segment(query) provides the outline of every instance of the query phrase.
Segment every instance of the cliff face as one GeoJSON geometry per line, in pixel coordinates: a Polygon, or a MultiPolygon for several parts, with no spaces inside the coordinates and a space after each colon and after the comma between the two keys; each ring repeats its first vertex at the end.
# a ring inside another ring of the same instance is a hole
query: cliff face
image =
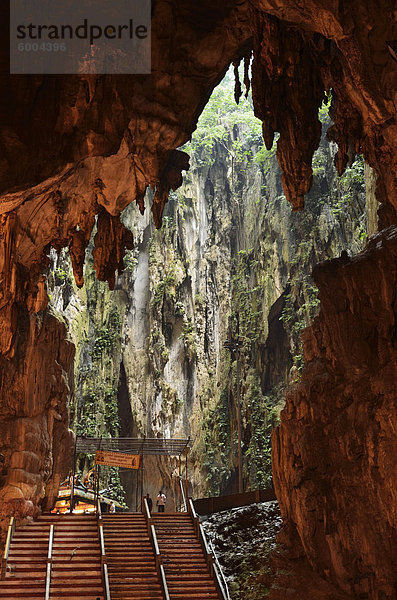
{"type": "MultiPolygon", "coordinates": [[[[237,364],[223,345],[232,334],[241,336],[240,387],[243,417],[244,483],[246,490],[271,484],[270,433],[283,404],[283,391],[290,380],[298,378],[302,365],[300,333],[317,311],[316,289],[310,276],[313,265],[321,259],[339,255],[343,249],[356,253],[364,243],[366,222],[362,161],[358,161],[340,181],[333,166],[334,148],[325,141],[325,132],[315,158],[315,181],[304,217],[293,214],[282,192],[281,177],[274,150],[268,151],[262,146],[260,126],[247,99],[238,108],[233,101],[233,82],[229,75],[210,99],[189,148],[192,167],[178,193],[171,196],[161,230],[155,231],[149,219],[141,218],[134,209],[127,209],[122,216],[123,224],[136,232],[135,248],[126,254],[124,275],[116,280],[114,293],[94,278],[91,253],[84,272],[85,286],[79,291],[73,283],[70,262],[65,258],[54,258],[52,302],[68,319],[76,349],[76,393],[72,412],[77,432],[92,435],[133,435],[191,437],[193,444],[190,479],[196,496],[230,490],[236,486],[237,446],[236,386],[237,364]]],[[[160,461],[145,484],[153,494],[159,486],[168,488],[170,502],[178,493],[172,465],[160,461]]],[[[130,495],[132,483],[123,476],[126,491],[130,495]]],[[[325,124],[330,124],[325,106],[321,113],[325,124]]]]}
{"type": "MultiPolygon", "coordinates": [[[[273,462],[277,492],[286,528],[293,531],[295,559],[300,547],[303,551],[299,565],[304,566],[303,554],[321,576],[333,582],[350,597],[377,598],[394,598],[396,594],[396,540],[392,533],[397,518],[393,509],[397,471],[395,452],[392,448],[395,440],[396,412],[395,402],[396,368],[395,303],[397,238],[394,226],[373,237],[364,252],[352,258],[345,256],[317,266],[313,276],[320,290],[321,312],[311,328],[304,332],[304,346],[306,364],[301,381],[288,394],[280,428],[274,434],[273,462]],[[360,302],[356,301],[353,290],[360,283],[360,302]]],[[[293,588],[295,583],[284,576],[284,584],[293,588]]],[[[306,597],[318,597],[315,590],[306,597]]],[[[284,597],[281,593],[273,598],[284,597]]]]}
{"type": "Polygon", "coordinates": [[[3,400],[0,413],[1,419],[0,430],[3,456],[0,495],[2,511],[2,526],[13,515],[20,517],[37,515],[37,506],[42,500],[46,489],[46,504],[50,504],[57,495],[62,476],[69,467],[73,453],[73,434],[69,431],[68,406],[70,393],[73,388],[73,368],[74,346],[65,340],[66,326],[52,312],[48,311],[37,318],[26,314],[18,314],[19,344],[11,361],[1,360],[0,367],[2,371],[0,389],[3,400]],[[62,453],[56,452],[59,447],[64,448],[62,453]],[[9,390],[13,389],[13,396],[9,397],[9,390]]]}

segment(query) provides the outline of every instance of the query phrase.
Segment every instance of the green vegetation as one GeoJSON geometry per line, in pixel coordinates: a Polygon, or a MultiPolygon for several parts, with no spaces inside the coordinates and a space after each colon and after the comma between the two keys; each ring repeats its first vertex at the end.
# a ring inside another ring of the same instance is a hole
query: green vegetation
{"type": "Polygon", "coordinates": [[[238,587],[239,597],[249,600],[261,600],[270,597],[270,586],[274,577],[274,573],[271,568],[271,563],[270,556],[273,549],[271,545],[267,542],[263,542],[258,545],[254,556],[250,556],[245,559],[243,559],[239,567],[238,576],[238,587]]]}
{"type": "Polygon", "coordinates": [[[182,401],[179,397],[176,389],[166,382],[163,379],[160,384],[160,388],[162,393],[162,407],[163,415],[164,419],[172,419],[178,414],[180,410],[182,405],[182,401]]]}
{"type": "MultiPolygon", "coordinates": [[[[318,291],[310,276],[314,264],[329,257],[331,241],[321,240],[322,236],[334,237],[333,228],[344,227],[337,222],[342,216],[351,215],[352,241],[359,248],[365,238],[365,220],[363,216],[363,162],[360,156],[339,180],[333,165],[335,148],[325,141],[326,130],[331,124],[329,113],[331,93],[319,110],[319,118],[323,125],[322,141],[313,158],[314,185],[306,200],[306,210],[298,214],[289,214],[289,207],[285,209],[285,222],[282,231],[272,232],[276,239],[267,237],[266,220],[274,218],[272,213],[283,214],[280,208],[287,203],[284,195],[275,196],[275,179],[280,177],[275,159],[278,134],[271,150],[267,150],[262,141],[261,124],[254,116],[250,99],[244,99],[237,107],[233,97],[233,81],[227,77],[225,82],[216,89],[201,117],[191,142],[184,149],[192,153],[192,167],[207,176],[208,168],[214,169],[215,177],[226,161],[232,167],[231,192],[243,211],[253,211],[251,218],[263,223],[263,233],[259,232],[257,223],[253,221],[251,228],[258,233],[250,239],[252,247],[246,245],[248,231],[242,232],[242,242],[232,264],[229,330],[241,339],[241,400],[244,425],[243,444],[245,485],[252,489],[267,487],[271,482],[271,431],[278,422],[283,396],[281,384],[263,392],[259,375],[258,356],[262,354],[267,334],[266,316],[276,297],[272,258],[276,253],[280,272],[283,268],[289,273],[280,286],[279,294],[285,299],[280,319],[288,336],[295,377],[299,378],[303,365],[302,332],[313,320],[319,309],[318,291]],[[258,165],[262,175],[261,195],[255,200],[255,211],[248,205],[246,198],[240,196],[241,184],[247,185],[246,170],[258,165]],[[352,208],[353,200],[359,206],[356,216],[352,208]]],[[[236,364],[234,360],[219,378],[220,390],[202,391],[201,400],[204,413],[198,446],[204,454],[204,464],[207,474],[208,493],[216,494],[223,490],[237,465],[236,403],[236,364]]],[[[197,310],[202,310],[201,303],[196,301],[197,310]]],[[[257,598],[251,590],[249,598],[257,598]]],[[[237,218],[247,219],[240,214],[237,218]]]]}
{"type": "Polygon", "coordinates": [[[156,327],[151,330],[151,334],[149,348],[150,346],[149,355],[154,367],[154,372],[156,375],[156,379],[159,379],[161,370],[163,369],[165,365],[168,361],[169,353],[168,349],[166,345],[164,336],[160,327],[156,327]]]}
{"type": "Polygon", "coordinates": [[[245,428],[250,434],[249,439],[245,453],[245,468],[251,489],[264,489],[272,486],[271,447],[271,434],[272,430],[279,422],[279,412],[276,406],[278,398],[263,395],[261,390],[258,376],[254,369],[251,368],[248,373],[246,381],[245,416],[246,423],[245,428]]]}
{"type": "Polygon", "coordinates": [[[357,196],[362,193],[364,177],[364,160],[362,155],[358,155],[350,167],[347,167],[339,181],[340,185],[340,191],[341,197],[344,203],[347,203],[357,199],[357,196]]]}
{"type": "Polygon", "coordinates": [[[220,395],[219,400],[215,407],[207,411],[206,417],[202,420],[202,428],[203,432],[205,453],[203,463],[203,467],[206,469],[207,475],[206,479],[211,495],[216,495],[220,494],[230,476],[231,468],[231,417],[229,409],[229,397],[227,387],[224,387],[220,395]]]}
{"type": "Polygon", "coordinates": [[[221,145],[226,152],[238,162],[255,155],[257,148],[263,147],[262,130],[262,122],[254,116],[251,97],[242,97],[237,105],[234,98],[234,78],[228,74],[220,85],[215,89],[201,115],[191,141],[182,148],[193,156],[196,166],[212,166],[216,159],[216,145],[221,145]],[[233,139],[233,131],[235,126],[240,132],[244,132],[244,139],[237,138],[233,139]]]}
{"type": "Polygon", "coordinates": [[[151,302],[152,308],[158,308],[161,306],[165,299],[170,300],[174,299],[176,290],[175,287],[177,282],[176,277],[175,269],[171,267],[168,271],[163,279],[155,286],[153,296],[151,302]]]}
{"type": "Polygon", "coordinates": [[[285,328],[289,335],[291,347],[293,362],[298,372],[298,378],[302,371],[304,364],[303,358],[302,337],[301,337],[303,329],[309,326],[319,311],[320,303],[317,295],[319,290],[312,282],[311,278],[305,274],[301,274],[291,278],[290,283],[291,287],[289,293],[285,294],[285,303],[281,317],[285,328]]]}
{"type": "Polygon", "coordinates": [[[59,286],[66,282],[66,281],[70,280],[70,274],[65,269],[61,268],[57,268],[54,272],[55,285],[59,286]]]}
{"type": "Polygon", "coordinates": [[[196,354],[195,337],[195,326],[191,318],[185,317],[183,323],[181,336],[180,336],[184,343],[185,350],[189,360],[193,360],[196,354]]]}
{"type": "MultiPolygon", "coordinates": [[[[262,123],[254,116],[250,97],[234,102],[234,80],[228,75],[222,85],[217,88],[205,108],[190,142],[183,148],[192,155],[192,168],[183,189],[171,193],[161,229],[154,232],[148,245],[149,260],[148,349],[126,349],[127,357],[142,367],[142,377],[152,377],[151,391],[161,406],[154,416],[153,429],[157,432],[180,416],[183,400],[178,382],[168,382],[174,371],[169,357],[182,356],[184,376],[194,390],[189,399],[197,413],[192,421],[197,437],[192,454],[198,470],[204,471],[208,493],[217,494],[225,490],[237,468],[237,366],[228,349],[215,356],[228,334],[240,337],[240,391],[243,427],[244,481],[247,490],[268,487],[271,482],[271,431],[278,422],[285,382],[292,360],[296,379],[303,367],[302,330],[311,323],[319,308],[317,290],[310,276],[313,265],[341,248],[334,241],[347,239],[346,246],[359,249],[366,236],[363,203],[363,162],[360,156],[338,179],[332,165],[335,148],[325,144],[325,128],[331,123],[329,115],[330,96],[319,111],[320,119],[325,127],[321,144],[313,158],[314,184],[306,199],[306,211],[292,215],[282,191],[280,174],[276,161],[277,136],[272,148],[268,151],[262,141],[262,123]],[[287,341],[280,348],[282,365],[269,365],[269,346],[270,312],[274,307],[277,325],[287,341]],[[202,226],[202,210],[207,211],[203,221],[209,224],[204,243],[200,240],[200,257],[190,256],[190,234],[202,226]],[[206,201],[199,204],[196,192],[199,188],[206,196],[206,201]],[[340,235],[346,220],[353,233],[340,235]],[[266,380],[265,371],[278,371],[266,380]],[[197,390],[199,401],[192,399],[197,390]]],[[[110,293],[106,285],[96,281],[90,258],[85,270],[85,287],[80,291],[73,287],[69,264],[58,262],[52,278],[65,294],[70,286],[81,307],[73,323],[73,336],[78,342],[76,362],[76,399],[71,408],[74,429],[80,434],[116,437],[120,431],[117,396],[125,302],[123,294],[110,293]]],[[[128,251],[124,259],[127,281],[131,283],[138,262],[136,251],[128,251]]],[[[266,596],[267,587],[252,588],[247,575],[243,595],[251,600],[266,596]]],[[[136,428],[143,428],[145,409],[132,407],[136,428]]],[[[118,485],[117,475],[109,472],[108,479],[118,485]]]]}
{"type": "Polygon", "coordinates": [[[275,137],[272,148],[268,151],[265,145],[262,145],[259,150],[256,154],[254,158],[254,163],[258,164],[261,168],[265,176],[269,174],[270,170],[274,164],[273,160],[276,154],[277,145],[277,141],[280,135],[276,134],[275,137]]]}
{"type": "Polygon", "coordinates": [[[238,332],[238,336],[242,340],[245,351],[250,352],[254,349],[256,343],[263,332],[263,314],[262,307],[263,291],[261,285],[253,285],[253,281],[256,280],[258,261],[255,259],[253,249],[239,251],[237,257],[233,262],[232,289],[232,303],[233,309],[229,320],[232,330],[238,332]]]}
{"type": "Polygon", "coordinates": [[[136,266],[138,262],[137,258],[134,255],[134,251],[132,250],[127,250],[124,257],[124,267],[126,271],[130,274],[133,274],[136,266]]]}

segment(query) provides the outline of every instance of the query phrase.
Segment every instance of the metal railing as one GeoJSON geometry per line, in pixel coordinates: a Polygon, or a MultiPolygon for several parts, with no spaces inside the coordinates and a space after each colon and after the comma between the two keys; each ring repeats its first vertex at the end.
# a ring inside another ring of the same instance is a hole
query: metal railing
{"type": "Polygon", "coordinates": [[[192,498],[189,498],[188,505],[188,511],[190,514],[193,521],[193,523],[195,531],[197,537],[199,537],[199,518],[195,510],[192,498]]]}
{"type": "Polygon", "coordinates": [[[211,540],[208,543],[210,549],[214,558],[215,563],[214,566],[214,570],[217,570],[217,574],[218,576],[222,581],[222,585],[224,593],[222,596],[228,600],[231,600],[229,591],[226,579],[221,566],[219,562],[218,558],[211,540]]]}
{"type": "Polygon", "coordinates": [[[155,527],[152,522],[151,514],[148,505],[146,497],[143,498],[144,512],[148,529],[148,533],[151,540],[155,556],[155,560],[156,570],[160,579],[163,595],[164,600],[170,600],[170,599],[163,562],[163,559],[159,547],[155,527]]]}
{"type": "Polygon", "coordinates": [[[151,536],[151,532],[152,518],[151,514],[146,497],[144,497],[143,500],[143,511],[145,516],[147,527],[147,529],[149,537],[151,536]]]}
{"type": "Polygon", "coordinates": [[[179,512],[188,512],[188,509],[186,499],[185,491],[183,481],[181,477],[179,480],[181,491],[181,500],[182,498],[181,507],[181,511],[179,512]]]}
{"type": "Polygon", "coordinates": [[[210,550],[208,546],[204,530],[201,524],[199,524],[199,540],[201,544],[204,554],[207,563],[212,575],[213,569],[213,558],[210,550]]]}
{"type": "Polygon", "coordinates": [[[54,525],[52,524],[50,525],[49,538],[48,550],[47,561],[46,571],[45,594],[45,600],[49,600],[50,596],[51,579],[52,569],[52,554],[53,550],[54,532],[54,525]]]}
{"type": "Polygon", "coordinates": [[[6,575],[8,559],[9,555],[10,547],[15,530],[15,518],[11,516],[7,534],[5,548],[2,559],[1,566],[1,573],[0,580],[4,580],[6,575]]]}
{"type": "Polygon", "coordinates": [[[151,525],[151,537],[155,553],[156,569],[160,577],[161,584],[164,598],[164,600],[170,600],[168,588],[166,580],[165,572],[164,570],[162,557],[159,549],[156,532],[154,525],[151,525]]]}
{"type": "Polygon", "coordinates": [[[103,583],[105,590],[105,600],[111,600],[107,561],[105,546],[103,528],[103,522],[101,509],[100,505],[100,501],[98,498],[97,507],[98,525],[100,546],[101,552],[101,562],[103,579],[103,583]]]}
{"type": "Polygon", "coordinates": [[[214,580],[219,594],[222,600],[230,600],[230,596],[226,580],[223,573],[219,562],[214,551],[209,547],[203,527],[199,522],[199,518],[194,507],[193,501],[190,497],[188,507],[194,526],[196,534],[201,544],[210,573],[214,580]]]}

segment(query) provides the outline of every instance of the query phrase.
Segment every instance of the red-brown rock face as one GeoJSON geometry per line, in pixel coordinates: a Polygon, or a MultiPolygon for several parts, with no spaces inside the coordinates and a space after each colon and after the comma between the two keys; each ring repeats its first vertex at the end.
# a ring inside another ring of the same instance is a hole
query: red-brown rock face
{"type": "MultiPolygon", "coordinates": [[[[1,392],[0,426],[5,463],[2,478],[2,512],[9,512],[8,500],[23,514],[34,510],[45,494],[50,501],[63,470],[70,442],[67,431],[67,376],[73,356],[63,327],[48,313],[45,274],[49,248],[69,246],[77,283],[81,285],[85,250],[98,214],[95,254],[96,275],[113,285],[115,269],[120,269],[124,249],[132,245],[132,237],[119,222],[120,212],[135,199],[142,211],[145,188],[157,188],[152,209],[157,226],[170,189],[179,187],[188,156],[177,150],[189,137],[210,94],[230,64],[253,51],[252,82],[255,111],[263,121],[264,138],[268,147],[276,131],[280,133],[277,153],[282,169],[285,192],[295,209],[300,209],[311,182],[311,157],[320,137],[317,111],[324,92],[332,88],[334,124],[328,136],[338,143],[337,167],[340,173],[359,150],[377,173],[377,197],[381,203],[381,227],[396,223],[397,189],[396,65],[386,43],[397,38],[395,4],[390,0],[328,1],[253,0],[195,1],[158,0],[153,3],[152,76],[0,76],[0,294],[1,392]]],[[[365,598],[395,598],[395,547],[390,528],[396,525],[395,466],[391,444],[396,425],[392,386],[395,382],[395,241],[391,230],[375,240],[363,256],[319,267],[316,275],[321,292],[322,316],[307,335],[306,356],[310,363],[299,387],[290,394],[281,429],[275,438],[274,463],[277,488],[287,526],[291,557],[301,555],[308,561],[296,568],[297,598],[305,598],[305,580],[328,598],[340,597],[323,586],[336,585],[341,591],[365,598]],[[310,578],[310,566],[320,575],[310,578]]],[[[0,43],[6,41],[8,17],[1,6],[0,43]]],[[[7,72],[7,55],[0,56],[3,74],[7,72]]]]}
{"type": "Polygon", "coordinates": [[[3,455],[0,496],[0,521],[12,515],[22,517],[34,514],[47,486],[47,496],[50,501],[57,493],[61,478],[67,475],[73,452],[73,436],[68,429],[68,405],[74,353],[73,345],[65,340],[66,327],[48,311],[30,315],[25,309],[18,313],[18,342],[12,359],[0,358],[0,392],[2,400],[0,414],[1,451],[3,455]]]}
{"type": "MultiPolygon", "coordinates": [[[[273,467],[277,494],[286,524],[290,531],[296,530],[295,541],[315,571],[325,579],[336,584],[337,589],[355,597],[376,599],[397,597],[397,540],[394,533],[397,526],[396,484],[397,478],[397,455],[395,449],[397,425],[396,389],[397,381],[396,291],[397,287],[397,227],[391,227],[372,238],[365,251],[352,259],[344,257],[318,265],[314,274],[320,293],[322,310],[314,325],[305,332],[304,343],[306,366],[300,382],[288,394],[281,425],[274,433],[273,467]]],[[[274,599],[283,597],[274,593],[274,599]]]]}

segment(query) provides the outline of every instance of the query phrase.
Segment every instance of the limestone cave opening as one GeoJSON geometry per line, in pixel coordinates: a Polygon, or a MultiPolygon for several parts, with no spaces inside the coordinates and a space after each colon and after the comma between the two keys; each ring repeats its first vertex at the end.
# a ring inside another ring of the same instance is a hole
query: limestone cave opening
{"type": "MultiPolygon", "coordinates": [[[[243,491],[271,488],[271,434],[283,407],[286,387],[299,379],[303,364],[301,334],[318,312],[319,301],[311,273],[315,263],[338,256],[346,248],[353,255],[362,249],[368,233],[363,159],[358,157],[339,180],[334,165],[336,146],[326,140],[326,130],[332,123],[329,115],[330,95],[318,113],[324,130],[313,160],[314,181],[303,213],[293,213],[285,197],[276,156],[277,137],[270,151],[263,144],[261,122],[254,115],[251,94],[234,101],[234,74],[231,69],[215,89],[201,115],[191,141],[182,148],[190,155],[190,167],[179,190],[170,194],[160,229],[156,231],[147,212],[143,217],[130,204],[121,216],[124,224],[135,234],[135,248],[126,252],[123,273],[118,274],[113,291],[95,277],[92,257],[93,241],[89,242],[82,289],[75,286],[67,250],[54,256],[50,273],[51,303],[69,321],[71,336],[76,346],[73,424],[78,435],[113,436],[192,437],[190,486],[196,498],[236,492],[238,481],[238,454],[236,392],[238,384],[241,406],[243,491]],[[223,347],[230,334],[240,338],[241,375],[237,383],[236,358],[223,347]]],[[[148,483],[151,492],[162,486],[171,498],[178,495],[178,484],[173,478],[174,466],[159,460],[154,483],[148,483]]],[[[122,488],[132,497],[132,475],[124,472],[116,486],[124,503],[122,488]]],[[[154,201],[149,192],[145,201],[154,201]]]]}
{"type": "MultiPolygon", "coordinates": [[[[155,230],[147,213],[142,217],[129,205],[122,215],[123,222],[135,235],[135,248],[126,252],[123,273],[118,275],[113,292],[95,278],[90,244],[84,273],[85,285],[79,290],[74,283],[66,250],[54,259],[51,275],[51,303],[65,314],[76,346],[74,424],[79,435],[192,437],[190,492],[197,498],[232,494],[238,492],[237,384],[241,401],[243,492],[272,488],[271,433],[279,422],[286,388],[300,379],[303,363],[301,333],[318,314],[319,300],[311,272],[316,263],[339,256],[341,252],[359,253],[367,237],[367,206],[362,157],[358,157],[339,180],[334,165],[336,146],[326,141],[326,132],[331,123],[328,98],[318,114],[324,130],[313,160],[314,181],[303,213],[293,213],[285,198],[276,153],[277,138],[269,151],[262,142],[262,124],[254,115],[251,96],[234,99],[235,78],[231,69],[213,92],[200,118],[192,139],[183,149],[190,155],[190,167],[179,190],[170,193],[160,230],[155,230]],[[239,337],[241,372],[237,383],[236,358],[223,347],[230,335],[239,337]]],[[[179,495],[177,467],[169,460],[151,458],[153,464],[145,470],[145,488],[153,497],[161,487],[174,505],[179,495]]],[[[133,508],[136,503],[135,474],[127,470],[115,471],[109,474],[117,502],[133,508]]]]}

